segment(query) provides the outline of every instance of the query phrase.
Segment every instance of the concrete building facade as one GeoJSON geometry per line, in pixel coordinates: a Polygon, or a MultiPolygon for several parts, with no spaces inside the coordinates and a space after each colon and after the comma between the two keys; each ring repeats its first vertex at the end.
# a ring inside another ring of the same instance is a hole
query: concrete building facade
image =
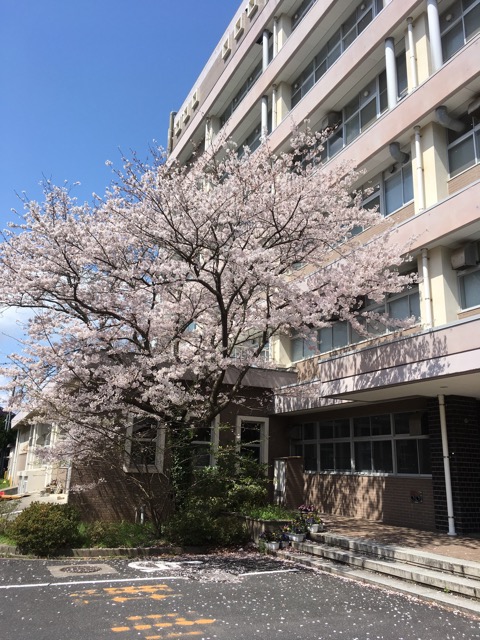
{"type": "Polygon", "coordinates": [[[270,356],[278,365],[297,372],[297,383],[276,391],[275,406],[269,418],[269,461],[275,468],[275,499],[291,504],[309,501],[326,512],[365,517],[389,523],[460,533],[480,531],[480,0],[457,0],[244,0],[179,111],[171,114],[168,143],[169,158],[187,164],[194,150],[207,149],[218,135],[254,149],[266,140],[273,151],[287,150],[292,126],[308,121],[313,130],[331,130],[322,153],[323,164],[331,170],[346,159],[364,172],[358,187],[366,187],[365,207],[376,206],[396,226],[398,242],[411,238],[412,269],[418,271],[418,286],[386,299],[383,307],[395,318],[415,316],[418,321],[408,330],[389,332],[375,322],[368,326],[368,337],[356,335],[344,322],[319,331],[313,344],[294,336],[278,336],[270,346],[270,356]]]}

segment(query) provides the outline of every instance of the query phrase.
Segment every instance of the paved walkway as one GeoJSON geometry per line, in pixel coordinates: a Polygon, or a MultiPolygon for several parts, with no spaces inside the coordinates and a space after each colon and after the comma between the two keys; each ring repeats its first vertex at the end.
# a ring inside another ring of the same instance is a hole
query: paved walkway
{"type": "Polygon", "coordinates": [[[468,536],[451,536],[447,534],[387,525],[380,523],[333,515],[322,516],[325,523],[327,532],[362,540],[369,540],[377,543],[391,546],[410,547],[419,551],[423,550],[427,552],[480,563],[480,534],[468,536]]]}

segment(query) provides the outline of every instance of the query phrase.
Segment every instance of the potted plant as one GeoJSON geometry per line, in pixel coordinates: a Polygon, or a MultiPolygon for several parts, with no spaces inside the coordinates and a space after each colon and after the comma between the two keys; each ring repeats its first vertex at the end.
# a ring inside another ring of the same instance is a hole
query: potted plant
{"type": "Polygon", "coordinates": [[[271,551],[278,550],[280,546],[281,533],[274,531],[264,531],[259,538],[265,545],[266,549],[271,551]]]}
{"type": "Polygon", "coordinates": [[[321,518],[315,514],[307,516],[306,520],[307,528],[310,533],[317,533],[324,530],[324,524],[321,518]]]}
{"type": "Polygon", "coordinates": [[[307,531],[307,525],[305,519],[302,517],[298,517],[290,524],[288,535],[291,541],[296,542],[303,542],[305,539],[307,531]]]}

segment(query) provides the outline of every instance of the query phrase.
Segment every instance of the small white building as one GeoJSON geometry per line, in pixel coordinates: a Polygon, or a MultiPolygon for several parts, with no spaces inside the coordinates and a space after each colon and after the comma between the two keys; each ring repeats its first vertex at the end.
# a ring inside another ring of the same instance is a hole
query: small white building
{"type": "Polygon", "coordinates": [[[20,412],[12,421],[12,427],[17,433],[16,442],[10,454],[7,472],[12,487],[17,487],[19,494],[33,494],[46,495],[50,494],[67,495],[70,474],[68,462],[57,463],[51,463],[43,459],[40,454],[42,449],[52,446],[59,439],[60,433],[58,426],[46,423],[37,422],[34,418],[34,412],[20,412]]]}

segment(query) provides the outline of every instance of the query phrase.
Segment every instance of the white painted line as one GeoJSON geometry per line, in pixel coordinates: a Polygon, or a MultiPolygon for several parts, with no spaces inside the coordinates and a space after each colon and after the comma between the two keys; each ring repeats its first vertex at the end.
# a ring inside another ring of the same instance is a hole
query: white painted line
{"type": "Polygon", "coordinates": [[[93,580],[85,581],[68,581],[52,583],[13,584],[11,585],[0,585],[0,589],[32,588],[70,585],[89,584],[114,583],[135,582],[155,581],[174,580],[188,580],[188,577],[176,576],[158,576],[154,577],[142,577],[136,578],[114,579],[93,580]]]}
{"type": "Polygon", "coordinates": [[[277,570],[263,571],[253,572],[238,574],[239,577],[251,576],[260,575],[274,574],[283,573],[297,572],[299,570],[295,569],[286,569],[284,570],[277,570]]]}

